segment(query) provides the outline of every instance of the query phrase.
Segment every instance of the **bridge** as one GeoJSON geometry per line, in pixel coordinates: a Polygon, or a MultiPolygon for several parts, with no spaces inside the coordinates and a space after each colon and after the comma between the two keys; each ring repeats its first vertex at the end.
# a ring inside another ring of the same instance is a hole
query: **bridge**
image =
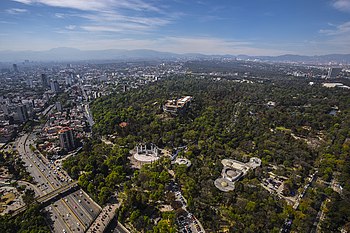
{"type": "MultiPolygon", "coordinates": [[[[36,198],[35,201],[44,206],[48,203],[56,198],[61,198],[68,194],[71,191],[75,190],[79,188],[78,183],[78,181],[75,181],[71,183],[54,190],[53,191],[42,196],[36,198]]],[[[12,212],[12,217],[16,216],[19,214],[24,212],[27,208],[27,206],[23,206],[17,209],[12,212]]]]}

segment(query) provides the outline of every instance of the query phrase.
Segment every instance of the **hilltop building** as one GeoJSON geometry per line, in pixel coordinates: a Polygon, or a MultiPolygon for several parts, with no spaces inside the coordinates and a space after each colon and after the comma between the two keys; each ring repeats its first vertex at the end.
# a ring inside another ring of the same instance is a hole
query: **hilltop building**
{"type": "Polygon", "coordinates": [[[134,153],[134,157],[137,161],[145,163],[153,162],[159,159],[160,158],[159,149],[156,145],[152,144],[149,145],[149,146],[141,144],[136,146],[136,153],[134,153]]]}
{"type": "Polygon", "coordinates": [[[186,158],[176,158],[175,162],[173,162],[179,165],[185,165],[186,167],[190,167],[192,165],[191,161],[186,158]]]}
{"type": "Polygon", "coordinates": [[[254,169],[257,167],[261,166],[261,161],[259,158],[253,157],[246,163],[243,163],[239,161],[230,159],[224,159],[223,158],[222,163],[224,167],[221,173],[222,177],[219,178],[214,181],[215,186],[220,190],[225,192],[234,190],[235,187],[234,184],[237,181],[242,177],[247,174],[247,173],[250,169],[254,169]]]}
{"type": "Polygon", "coordinates": [[[186,110],[192,100],[192,97],[190,96],[185,96],[179,99],[169,100],[165,103],[163,107],[163,111],[168,113],[176,115],[186,110]]]}

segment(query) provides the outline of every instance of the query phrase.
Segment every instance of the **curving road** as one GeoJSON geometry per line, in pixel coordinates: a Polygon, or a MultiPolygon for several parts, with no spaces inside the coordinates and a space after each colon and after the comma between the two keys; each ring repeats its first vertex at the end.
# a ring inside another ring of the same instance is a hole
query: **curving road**
{"type": "MultiPolygon", "coordinates": [[[[52,230],[55,232],[81,232],[85,231],[95,218],[101,209],[84,191],[80,189],[53,203],[45,208],[49,214],[49,222],[52,222],[52,230]]],[[[26,165],[28,170],[33,177],[37,187],[43,195],[49,193],[58,188],[72,182],[71,178],[59,167],[49,161],[40,154],[33,153],[30,148],[30,144],[33,144],[35,140],[35,135],[31,134],[25,134],[17,140],[17,149],[26,165]]]]}

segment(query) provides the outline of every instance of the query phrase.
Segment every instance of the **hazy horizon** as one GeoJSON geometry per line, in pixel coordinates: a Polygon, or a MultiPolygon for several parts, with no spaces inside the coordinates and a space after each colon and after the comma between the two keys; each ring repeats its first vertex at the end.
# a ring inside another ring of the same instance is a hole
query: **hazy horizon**
{"type": "Polygon", "coordinates": [[[234,55],[243,54],[256,56],[265,55],[273,56],[287,54],[308,55],[345,54],[350,46],[350,0],[310,0],[306,1],[298,0],[288,2],[280,0],[261,1],[257,0],[245,1],[235,1],[223,0],[214,2],[207,0],[195,1],[173,0],[164,1],[154,0],[92,0],[88,1],[78,0],[5,0],[0,2],[1,9],[0,14],[0,50],[23,51],[46,51],[51,49],[63,47],[79,49],[83,51],[92,50],[124,49],[128,50],[145,49],[182,54],[187,53],[197,53],[213,55],[229,54],[234,55]]]}

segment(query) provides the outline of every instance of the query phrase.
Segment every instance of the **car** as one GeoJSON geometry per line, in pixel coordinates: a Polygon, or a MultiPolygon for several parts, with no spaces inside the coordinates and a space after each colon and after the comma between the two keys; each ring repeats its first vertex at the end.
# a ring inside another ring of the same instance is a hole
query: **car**
{"type": "Polygon", "coordinates": [[[78,202],[81,203],[81,200],[79,198],[78,202]]]}

